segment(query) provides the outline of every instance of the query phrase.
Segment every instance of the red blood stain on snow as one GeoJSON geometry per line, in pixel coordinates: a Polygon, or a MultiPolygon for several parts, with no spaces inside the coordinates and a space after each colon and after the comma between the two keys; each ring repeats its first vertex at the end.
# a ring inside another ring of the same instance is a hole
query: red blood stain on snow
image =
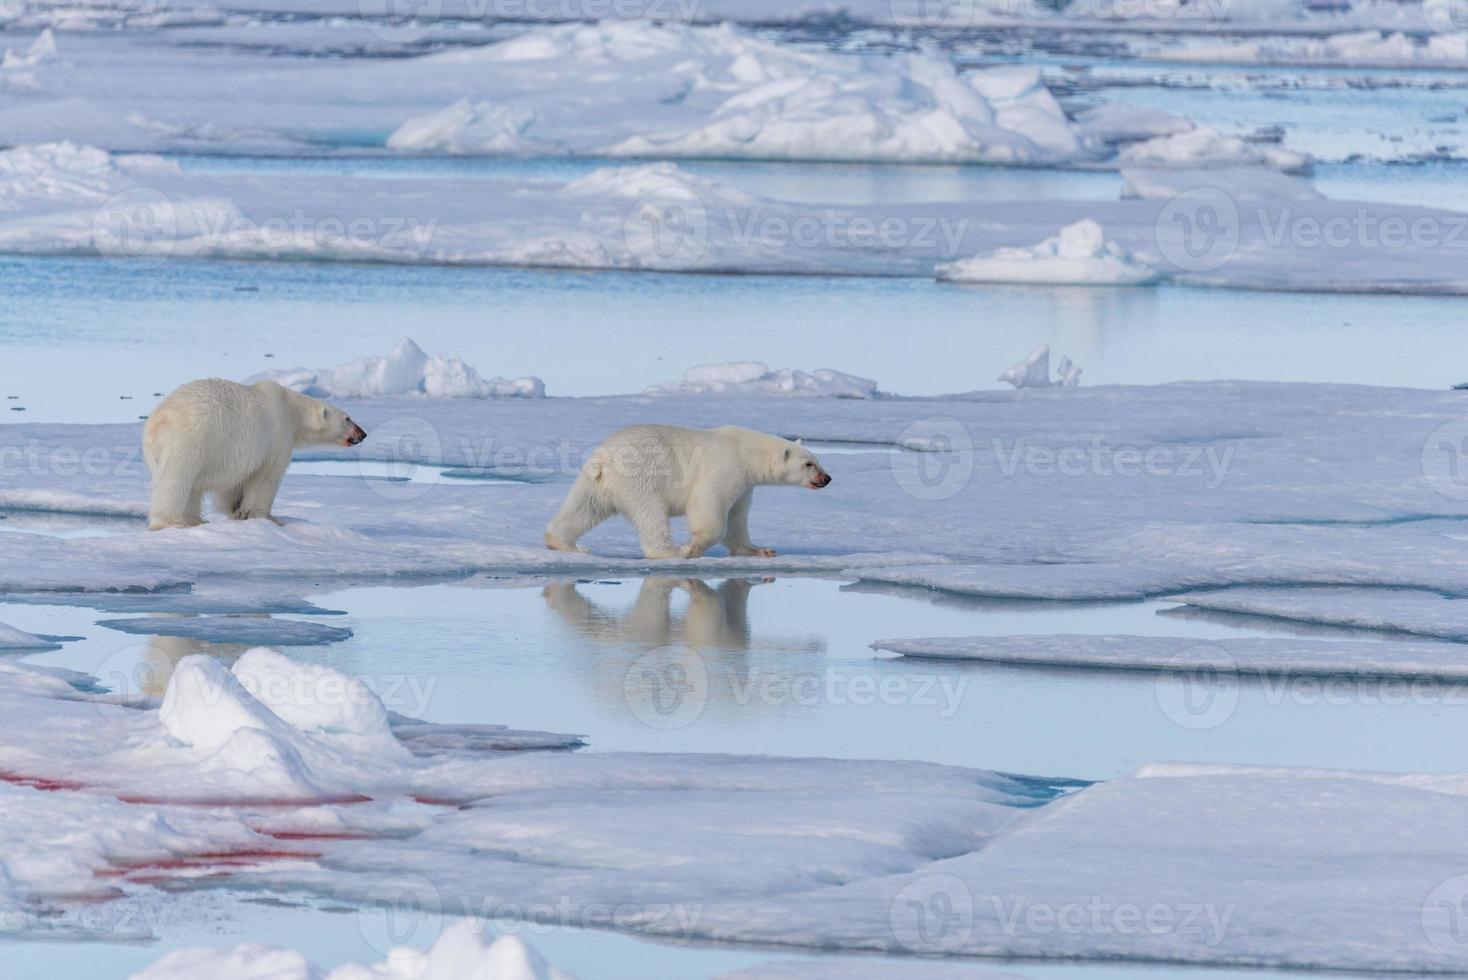
{"type": "Polygon", "coordinates": [[[81,790],[85,785],[76,781],[26,775],[5,770],[0,770],[0,781],[12,784],[45,791],[81,790]]]}

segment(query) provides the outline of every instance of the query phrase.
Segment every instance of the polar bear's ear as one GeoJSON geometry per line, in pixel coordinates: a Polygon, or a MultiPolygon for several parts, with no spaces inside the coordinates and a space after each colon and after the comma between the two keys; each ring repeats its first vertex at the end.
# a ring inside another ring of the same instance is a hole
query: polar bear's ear
{"type": "Polygon", "coordinates": [[[797,438],[793,443],[797,446],[803,446],[803,442],[801,438],[797,438]]]}
{"type": "Polygon", "coordinates": [[[783,460],[788,461],[791,455],[791,451],[788,447],[783,450],[783,460]]]}

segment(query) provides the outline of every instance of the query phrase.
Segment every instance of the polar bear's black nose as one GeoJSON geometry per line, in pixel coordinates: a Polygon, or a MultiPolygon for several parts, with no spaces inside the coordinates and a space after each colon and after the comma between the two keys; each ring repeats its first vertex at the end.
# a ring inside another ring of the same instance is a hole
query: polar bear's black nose
{"type": "Polygon", "coordinates": [[[359,426],[353,423],[352,431],[345,441],[347,445],[354,446],[363,441],[366,437],[365,431],[359,426]]]}

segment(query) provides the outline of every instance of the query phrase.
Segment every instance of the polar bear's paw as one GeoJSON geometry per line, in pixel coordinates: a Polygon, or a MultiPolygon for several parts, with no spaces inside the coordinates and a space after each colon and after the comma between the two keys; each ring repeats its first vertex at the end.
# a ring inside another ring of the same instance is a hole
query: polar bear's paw
{"type": "Polygon", "coordinates": [[[778,553],[775,549],[750,545],[731,549],[730,552],[730,557],[775,557],[778,553]]]}
{"type": "Polygon", "coordinates": [[[547,531],[544,537],[544,541],[547,548],[551,550],[563,551],[581,553],[589,553],[588,549],[567,543],[556,537],[547,531]]]}

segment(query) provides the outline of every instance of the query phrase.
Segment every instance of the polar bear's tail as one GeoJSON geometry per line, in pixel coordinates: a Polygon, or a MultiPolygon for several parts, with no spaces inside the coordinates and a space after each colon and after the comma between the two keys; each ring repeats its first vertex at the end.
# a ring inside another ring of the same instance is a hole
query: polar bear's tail
{"type": "Polygon", "coordinates": [[[615,512],[615,507],[608,499],[602,486],[602,460],[595,453],[582,469],[558,512],[546,528],[545,545],[552,550],[583,551],[576,543],[582,535],[604,521],[615,512]]]}

